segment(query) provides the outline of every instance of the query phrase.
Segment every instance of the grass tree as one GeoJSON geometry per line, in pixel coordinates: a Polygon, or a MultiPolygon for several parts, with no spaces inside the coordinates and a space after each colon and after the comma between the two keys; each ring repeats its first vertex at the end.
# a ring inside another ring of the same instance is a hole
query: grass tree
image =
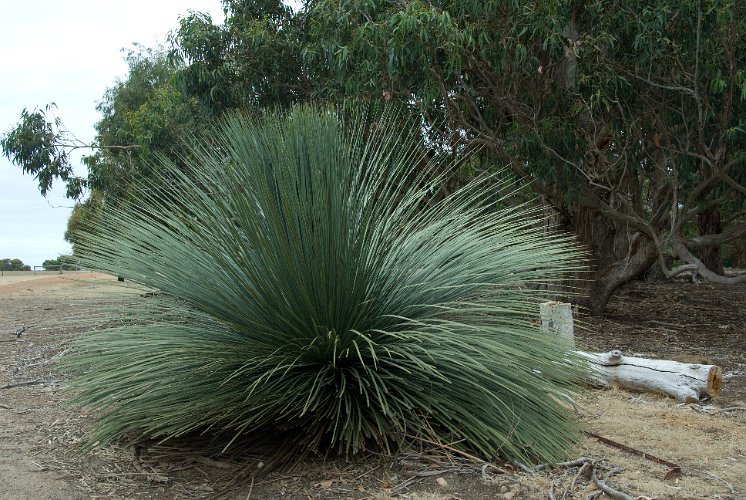
{"type": "Polygon", "coordinates": [[[165,440],[198,432],[221,433],[233,442],[259,434],[282,436],[294,452],[325,449],[350,454],[373,448],[394,451],[405,442],[420,439],[459,446],[481,457],[552,461],[564,456],[578,435],[578,425],[564,398],[575,390],[580,366],[560,341],[537,330],[539,292],[533,283],[557,279],[579,267],[577,252],[569,237],[545,232],[531,207],[504,207],[500,201],[495,177],[477,179],[446,199],[429,199],[428,190],[441,168],[435,159],[424,169],[420,143],[385,115],[372,128],[346,122],[330,111],[303,108],[253,121],[235,116],[221,123],[209,143],[196,141],[184,166],[163,159],[158,189],[141,184],[134,204],[107,209],[81,239],[79,247],[87,265],[160,291],[118,310],[119,325],[83,335],[67,358],[77,403],[92,408],[97,416],[89,442],[105,444],[121,438],[165,440]]]}

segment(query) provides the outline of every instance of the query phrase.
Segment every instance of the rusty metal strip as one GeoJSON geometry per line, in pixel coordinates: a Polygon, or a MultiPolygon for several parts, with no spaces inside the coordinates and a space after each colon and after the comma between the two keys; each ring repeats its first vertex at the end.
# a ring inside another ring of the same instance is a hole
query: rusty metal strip
{"type": "Polygon", "coordinates": [[[585,431],[585,434],[596,439],[601,442],[608,445],[646,459],[663,465],[669,468],[664,478],[666,479],[670,479],[682,476],[681,468],[679,465],[660,458],[653,455],[636,449],[590,432],[585,431]]]}

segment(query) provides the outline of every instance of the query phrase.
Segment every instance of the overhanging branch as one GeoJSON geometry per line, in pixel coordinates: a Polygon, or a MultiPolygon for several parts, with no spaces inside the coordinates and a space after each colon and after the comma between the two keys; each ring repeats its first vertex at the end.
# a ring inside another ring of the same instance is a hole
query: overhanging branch
{"type": "Polygon", "coordinates": [[[746,195],[746,187],[740,184],[728,175],[723,170],[718,173],[720,178],[734,189],[742,194],[746,195]]]}
{"type": "Polygon", "coordinates": [[[698,249],[715,246],[719,246],[742,237],[746,236],[746,222],[742,222],[737,224],[732,224],[728,226],[720,233],[703,235],[692,238],[686,241],[686,247],[690,249],[698,249]]]}

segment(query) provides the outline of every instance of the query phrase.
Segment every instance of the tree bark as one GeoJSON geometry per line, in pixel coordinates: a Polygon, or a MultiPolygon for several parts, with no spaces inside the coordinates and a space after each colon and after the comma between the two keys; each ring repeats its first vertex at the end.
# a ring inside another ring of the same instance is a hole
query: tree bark
{"type": "Polygon", "coordinates": [[[589,266],[596,270],[588,286],[587,275],[579,276],[572,284],[576,289],[581,287],[586,288],[587,299],[584,305],[596,316],[602,315],[609,300],[618,287],[636,278],[649,269],[658,253],[652,241],[648,240],[649,246],[643,245],[643,256],[637,255],[639,245],[631,240],[626,227],[579,203],[571,204],[562,203],[560,196],[548,197],[548,204],[556,214],[552,221],[559,229],[575,233],[580,243],[590,248],[589,266]],[[639,269],[647,263],[647,267],[639,269]],[[652,251],[652,257],[648,256],[652,251]]]}
{"type": "Polygon", "coordinates": [[[739,268],[746,268],[746,245],[741,244],[741,242],[738,241],[729,243],[729,248],[728,257],[730,261],[730,267],[739,268]]]}
{"type": "Polygon", "coordinates": [[[602,316],[612,295],[618,288],[646,272],[657,259],[658,251],[654,242],[638,232],[638,236],[630,241],[629,252],[625,258],[616,261],[599,270],[595,279],[590,286],[587,302],[587,307],[594,316],[602,316]]]}
{"type": "MultiPolygon", "coordinates": [[[[651,281],[664,281],[668,279],[668,278],[658,262],[654,262],[646,274],[644,279],[651,281]]],[[[670,255],[666,255],[663,257],[666,267],[664,268],[669,269],[673,267],[673,259],[670,255]]]]}
{"type": "MultiPolygon", "coordinates": [[[[721,233],[722,231],[719,205],[715,205],[697,216],[699,235],[702,236],[717,234],[721,233]]],[[[722,275],[724,272],[722,258],[719,244],[718,246],[710,246],[701,248],[698,255],[699,259],[707,268],[716,273],[722,275]]]]}
{"type": "Polygon", "coordinates": [[[574,216],[572,221],[573,229],[582,243],[588,246],[591,250],[596,267],[600,270],[605,268],[622,258],[627,254],[629,243],[629,237],[626,229],[608,218],[592,210],[577,204],[573,209],[574,216]]]}

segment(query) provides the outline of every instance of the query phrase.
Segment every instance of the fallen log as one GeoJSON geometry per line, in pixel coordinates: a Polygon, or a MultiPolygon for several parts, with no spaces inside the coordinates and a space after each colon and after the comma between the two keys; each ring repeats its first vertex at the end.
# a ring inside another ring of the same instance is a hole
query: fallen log
{"type": "Polygon", "coordinates": [[[687,403],[698,402],[703,399],[718,397],[722,384],[722,371],[720,366],[683,363],[675,361],[623,356],[621,351],[614,350],[606,353],[588,353],[580,351],[575,351],[590,362],[589,381],[592,385],[609,386],[618,386],[626,389],[661,393],[687,403]]]}
{"type": "MultiPolygon", "coordinates": [[[[625,356],[618,349],[605,353],[591,353],[580,351],[573,351],[589,361],[588,383],[599,386],[617,386],[625,389],[661,393],[681,401],[690,403],[719,396],[722,384],[722,369],[715,365],[693,364],[674,361],[625,356]]],[[[574,342],[572,309],[570,303],[548,302],[541,305],[540,312],[543,331],[560,335],[570,348],[574,348],[574,342]]]]}

